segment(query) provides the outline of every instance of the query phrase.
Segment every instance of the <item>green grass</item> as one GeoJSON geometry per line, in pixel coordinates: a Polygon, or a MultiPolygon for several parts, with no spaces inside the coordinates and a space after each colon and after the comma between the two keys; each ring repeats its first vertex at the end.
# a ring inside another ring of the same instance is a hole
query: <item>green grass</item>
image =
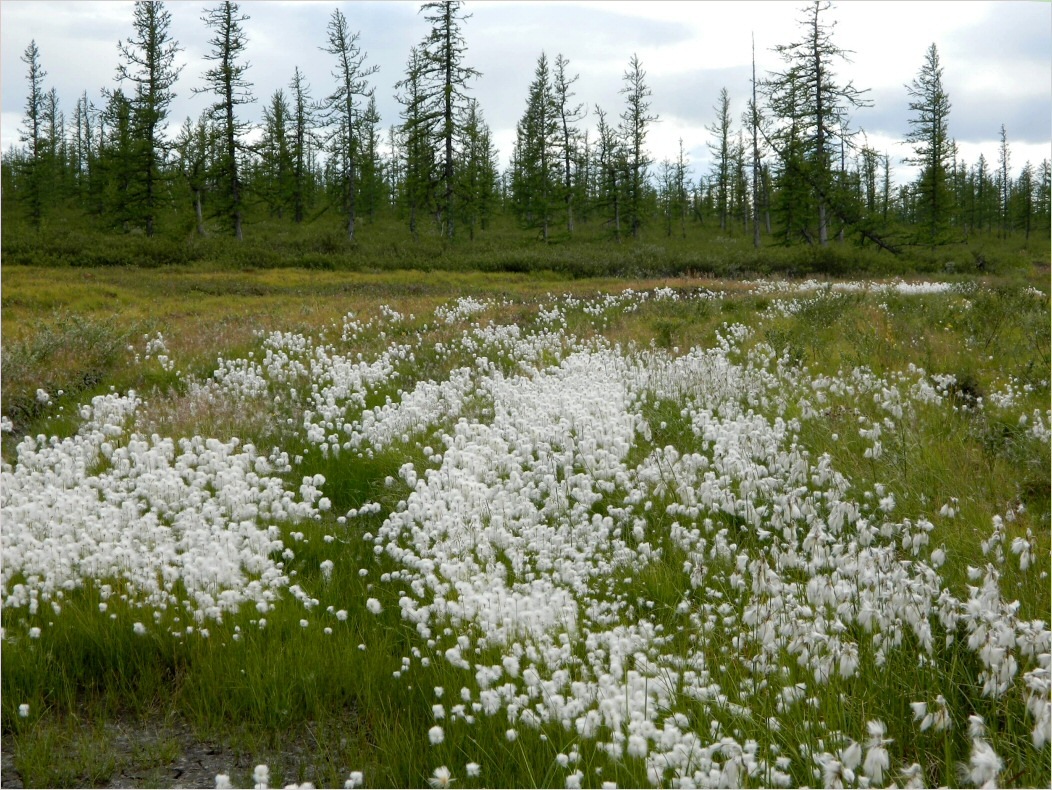
{"type": "Polygon", "coordinates": [[[253,218],[250,211],[242,243],[221,234],[202,238],[162,224],[157,237],[96,231],[77,214],[53,217],[41,231],[34,231],[14,217],[5,222],[5,264],[72,268],[90,271],[104,267],[188,267],[225,270],[298,268],[312,271],[387,272],[407,269],[431,273],[449,271],[470,272],[539,273],[572,278],[607,276],[635,277],[708,276],[733,277],[767,274],[887,277],[919,272],[1004,275],[1050,261],[1047,237],[1028,241],[1018,236],[1002,240],[980,236],[932,249],[905,246],[899,256],[849,241],[818,248],[805,245],[786,247],[767,236],[759,249],[753,247],[751,235],[735,229],[722,234],[714,227],[691,223],[684,234],[666,235],[658,225],[645,226],[639,239],[614,240],[610,228],[598,220],[579,221],[574,235],[557,228],[546,245],[507,216],[498,218],[471,240],[461,237],[451,243],[427,227],[413,240],[404,221],[390,215],[360,219],[354,241],[347,240],[338,217],[329,213],[299,225],[265,216],[253,218]]]}

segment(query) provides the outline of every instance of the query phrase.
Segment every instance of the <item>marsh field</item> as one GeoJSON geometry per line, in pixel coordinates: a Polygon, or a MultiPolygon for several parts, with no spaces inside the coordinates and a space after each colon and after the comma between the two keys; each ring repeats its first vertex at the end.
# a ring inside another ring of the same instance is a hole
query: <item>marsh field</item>
{"type": "Polygon", "coordinates": [[[668,787],[1050,786],[1050,312],[1048,267],[983,278],[949,274],[900,279],[572,279],[551,274],[91,268],[3,268],[2,723],[4,786],[668,787]]]}

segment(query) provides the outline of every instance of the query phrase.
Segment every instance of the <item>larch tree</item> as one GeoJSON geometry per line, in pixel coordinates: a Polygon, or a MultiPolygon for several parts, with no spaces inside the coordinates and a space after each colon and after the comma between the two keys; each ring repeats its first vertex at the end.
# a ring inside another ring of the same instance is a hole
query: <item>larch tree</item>
{"type": "Polygon", "coordinates": [[[402,106],[401,116],[400,145],[403,161],[400,169],[402,174],[400,188],[402,201],[407,211],[410,232],[415,239],[418,234],[420,217],[434,209],[437,178],[436,130],[439,115],[430,109],[429,94],[424,83],[425,55],[420,47],[412,47],[407,64],[405,77],[395,85],[399,92],[395,97],[402,106]]]}
{"type": "Polygon", "coordinates": [[[106,92],[107,102],[102,112],[100,128],[103,138],[100,148],[100,167],[104,181],[103,206],[102,216],[109,226],[126,232],[136,221],[138,216],[132,198],[133,184],[138,174],[134,122],[134,112],[132,100],[119,88],[106,92]]]}
{"type": "Polygon", "coordinates": [[[461,196],[458,221],[468,228],[469,239],[474,240],[476,228],[485,230],[494,211],[497,198],[497,169],[498,155],[492,141],[492,134],[475,99],[470,99],[464,116],[460,123],[461,134],[460,149],[461,153],[457,169],[458,190],[461,196]]]}
{"type": "Polygon", "coordinates": [[[646,74],[637,55],[633,55],[623,77],[623,85],[620,93],[625,96],[625,107],[620,117],[619,133],[623,141],[627,163],[626,200],[627,219],[633,237],[638,238],[643,221],[645,190],[647,186],[648,170],[651,161],[646,146],[646,137],[651,124],[658,121],[658,116],[650,112],[650,101],[651,91],[645,81],[646,74]]]}
{"type": "Polygon", "coordinates": [[[210,116],[206,111],[195,125],[188,116],[175,139],[174,147],[178,171],[188,190],[194,212],[194,231],[198,237],[205,237],[207,233],[204,220],[203,209],[208,184],[209,166],[209,154],[214,148],[214,130],[210,116]]]}
{"type": "Polygon", "coordinates": [[[290,152],[292,160],[292,188],[291,201],[294,223],[301,223],[305,218],[311,183],[310,161],[312,145],[314,140],[315,106],[310,93],[310,87],[297,66],[289,86],[291,93],[292,131],[291,129],[290,152]]]}
{"type": "Polygon", "coordinates": [[[259,155],[259,171],[254,179],[253,191],[260,195],[273,216],[279,219],[284,218],[284,210],[293,202],[294,180],[294,166],[290,141],[291,108],[283,90],[278,88],[272,95],[270,103],[264,110],[262,135],[259,143],[256,147],[259,155]]]}
{"type": "Polygon", "coordinates": [[[159,201],[163,192],[164,162],[167,155],[163,132],[171,103],[176,95],[172,89],[183,67],[175,65],[175,55],[181,49],[170,33],[171,16],[162,3],[140,0],[134,5],[133,36],[117,44],[122,59],[117,68],[117,80],[131,82],[134,87],[132,97],[135,173],[130,199],[136,218],[141,220],[147,237],[154,234],[159,201]]]}
{"type": "Polygon", "coordinates": [[[359,126],[360,150],[360,166],[359,191],[362,207],[368,217],[373,220],[384,201],[385,183],[384,164],[380,149],[381,141],[380,122],[381,118],[374,95],[371,94],[359,126]]]}
{"type": "Polygon", "coordinates": [[[27,156],[24,162],[24,177],[26,201],[30,223],[38,229],[42,223],[43,213],[44,191],[42,182],[44,173],[43,160],[43,150],[46,95],[43,85],[43,81],[46,74],[40,63],[40,52],[33,39],[20,58],[27,66],[28,93],[27,93],[20,139],[27,147],[27,156]]]}
{"type": "Polygon", "coordinates": [[[457,139],[457,120],[466,108],[467,96],[466,91],[469,80],[479,76],[479,72],[465,65],[466,44],[462,32],[463,23],[471,16],[462,13],[460,0],[437,0],[423,4],[422,10],[431,26],[431,31],[423,43],[422,52],[425,64],[422,76],[428,101],[428,111],[437,115],[438,121],[435,128],[439,142],[440,206],[441,220],[446,237],[451,240],[455,238],[455,143],[457,139]]]}
{"type": "Polygon", "coordinates": [[[942,83],[942,70],[936,45],[932,43],[926,52],[925,60],[916,78],[906,88],[911,100],[908,107],[913,114],[909,121],[909,131],[905,141],[913,146],[914,155],[905,159],[907,163],[919,166],[920,174],[916,184],[918,223],[928,244],[933,248],[943,239],[952,214],[952,193],[950,187],[948,166],[953,156],[953,142],[948,133],[948,117],[951,105],[942,83]]]}
{"type": "Polygon", "coordinates": [[[328,43],[322,50],[335,57],[336,65],[332,72],[337,87],[325,102],[331,129],[328,136],[329,149],[338,178],[337,190],[345,218],[348,239],[354,240],[356,223],[360,146],[360,128],[363,104],[373,93],[367,78],[378,70],[378,66],[365,66],[366,56],[358,44],[359,32],[350,32],[346,19],[339,9],[335,9],[327,26],[328,43]]]}
{"type": "Polygon", "coordinates": [[[55,203],[66,194],[66,179],[69,169],[67,165],[67,146],[64,114],[61,110],[57,90],[53,87],[45,94],[42,149],[43,157],[42,161],[43,167],[42,184],[44,194],[48,195],[51,202],[55,203]]]}
{"type": "Polygon", "coordinates": [[[1009,175],[1010,153],[1005,125],[1001,124],[998,166],[998,191],[1000,226],[1000,232],[1002,236],[1007,237],[1009,228],[1009,205],[1011,186],[1009,175]]]}
{"type": "Polygon", "coordinates": [[[1035,180],[1033,167],[1030,161],[1027,161],[1021,171],[1013,190],[1012,227],[1024,230],[1026,244],[1029,243],[1033,221],[1035,199],[1034,190],[1035,180]]]}
{"type": "MultiPolygon", "coordinates": [[[[761,164],[759,140],[759,133],[762,120],[757,99],[757,88],[755,52],[755,42],[753,35],[752,52],[751,98],[747,111],[747,118],[752,134],[752,204],[753,240],[754,248],[761,247],[760,214],[761,164]]],[[[682,140],[680,144],[682,150],[682,140]]]]}
{"type": "Polygon", "coordinates": [[[529,87],[526,109],[517,126],[513,194],[520,219],[527,228],[539,228],[543,242],[549,241],[549,232],[560,186],[559,116],[547,56],[542,52],[538,59],[533,80],[529,87]]]}
{"type": "Polygon", "coordinates": [[[75,104],[73,119],[73,143],[72,164],[77,198],[82,207],[90,211],[98,182],[97,173],[97,142],[94,131],[98,118],[97,108],[89,101],[86,90],[75,104]]]}
{"type": "Polygon", "coordinates": [[[573,207],[575,195],[578,191],[575,182],[576,149],[579,132],[575,125],[584,118],[583,102],[575,104],[571,102],[575,95],[572,88],[580,75],[568,76],[567,68],[570,62],[559,53],[556,58],[552,85],[552,89],[558,117],[560,138],[559,146],[562,157],[562,188],[567,217],[567,230],[572,235],[574,231],[574,216],[573,207]]]}
{"type": "Polygon", "coordinates": [[[624,202],[628,168],[626,158],[625,148],[616,128],[607,122],[605,112],[596,105],[597,129],[595,164],[597,169],[596,186],[596,201],[606,212],[609,218],[608,222],[613,228],[615,241],[621,243],[621,219],[624,202]]]}
{"type": "MultiPolygon", "coordinates": [[[[793,127],[793,142],[800,145],[801,160],[793,165],[808,184],[817,205],[817,242],[822,245],[828,244],[830,215],[840,207],[832,206],[834,147],[841,138],[850,145],[851,132],[847,120],[849,109],[868,106],[864,96],[866,91],[858,89],[850,82],[841,84],[834,71],[834,63],[838,60],[847,61],[850,53],[833,43],[832,34],[835,23],[825,25],[821,15],[832,7],[828,0],[813,0],[800,24],[804,35],[795,43],[774,47],[787,67],[784,71],[774,73],[765,84],[776,115],[784,119],[793,127]],[[785,109],[791,109],[792,115],[785,114],[785,109]]],[[[783,140],[783,158],[796,155],[786,151],[783,140]]]]}
{"type": "Polygon", "coordinates": [[[243,148],[242,138],[251,125],[237,118],[237,107],[255,102],[246,74],[250,64],[242,60],[247,41],[241,24],[250,18],[241,14],[237,4],[228,0],[219,6],[206,12],[202,20],[214,33],[210,40],[211,52],[203,57],[214,64],[204,75],[206,88],[194,89],[194,93],[213,93],[218,99],[209,109],[222,142],[222,153],[218,164],[216,176],[220,186],[215,195],[221,203],[219,210],[227,217],[237,240],[243,240],[242,215],[244,197],[238,157],[243,148]]]}
{"type": "Polygon", "coordinates": [[[708,146],[713,156],[713,161],[711,178],[716,190],[716,206],[719,217],[721,231],[726,231],[730,200],[732,155],[731,142],[731,125],[730,102],[727,88],[722,87],[715,107],[716,119],[713,125],[705,128],[716,138],[708,146]]]}

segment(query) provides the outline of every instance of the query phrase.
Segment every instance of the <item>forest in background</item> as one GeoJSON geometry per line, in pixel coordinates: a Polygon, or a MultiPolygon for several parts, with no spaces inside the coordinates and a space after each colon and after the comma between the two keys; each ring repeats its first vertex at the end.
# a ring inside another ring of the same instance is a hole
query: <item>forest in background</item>
{"type": "Polygon", "coordinates": [[[870,147],[851,123],[851,111],[868,104],[866,91],[837,77],[836,67],[848,54],[836,45],[824,0],[806,5],[794,41],[776,47],[782,69],[753,78],[745,114],[735,119],[727,90],[720,91],[709,130],[713,164],[710,172],[693,177],[682,143],[676,160],[653,161],[646,136],[656,121],[644,66],[633,54],[622,76],[622,107],[590,107],[575,92],[572,64],[561,55],[538,57],[508,167],[503,169],[482,109],[473,97],[464,5],[456,0],[422,4],[431,31],[409,52],[398,88],[398,121],[383,126],[369,79],[376,71],[342,10],[335,7],[320,45],[332,58],[330,81],[316,93],[296,65],[288,85],[271,93],[259,128],[243,120],[244,106],[257,101],[243,52],[251,28],[237,3],[225,2],[205,12],[211,63],[202,85],[180,86],[170,14],[162,3],[136,2],[130,36],[118,45],[117,84],[94,98],[84,91],[67,119],[34,41],[23,52],[27,86],[20,145],[7,150],[2,161],[4,260],[8,264],[88,265],[197,263],[328,268],[456,267],[508,270],[563,269],[574,274],[770,271],[845,273],[854,271],[987,270],[1007,262],[1048,262],[1052,195],[1052,164],[1027,162],[1013,175],[1009,138],[1003,124],[996,154],[968,164],[960,159],[949,125],[951,105],[935,43],[923,55],[909,93],[909,143],[918,176],[911,183],[893,184],[889,156],[870,147]],[[170,107],[177,86],[209,97],[213,104],[170,136],[170,107]],[[596,120],[594,132],[580,124],[587,113],[596,120]]]}

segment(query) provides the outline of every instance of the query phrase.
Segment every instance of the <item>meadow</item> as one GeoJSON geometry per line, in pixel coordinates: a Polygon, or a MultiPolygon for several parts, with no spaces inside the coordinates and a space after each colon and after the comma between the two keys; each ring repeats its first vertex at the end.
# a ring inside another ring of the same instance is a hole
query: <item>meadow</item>
{"type": "Polygon", "coordinates": [[[943,273],[908,279],[581,278],[555,272],[229,270],[6,266],[3,273],[2,698],[3,772],[29,786],[735,787],[1049,786],[1052,696],[1050,610],[1050,305],[1047,267],[981,277],[943,273]]]}

